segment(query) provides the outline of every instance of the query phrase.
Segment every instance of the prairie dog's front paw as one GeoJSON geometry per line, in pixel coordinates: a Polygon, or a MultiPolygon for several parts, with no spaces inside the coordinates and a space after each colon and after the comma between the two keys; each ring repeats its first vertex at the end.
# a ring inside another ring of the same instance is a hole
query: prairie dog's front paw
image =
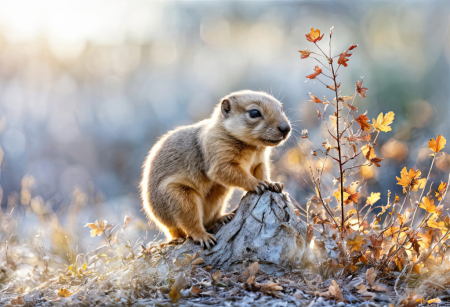
{"type": "Polygon", "coordinates": [[[259,196],[260,195],[265,191],[270,189],[270,187],[268,183],[264,181],[260,180],[257,181],[257,182],[251,190],[252,191],[256,192],[259,196]]]}
{"type": "Polygon", "coordinates": [[[282,192],[284,188],[284,184],[279,182],[265,182],[268,184],[271,191],[279,193],[283,193],[282,192]]]}

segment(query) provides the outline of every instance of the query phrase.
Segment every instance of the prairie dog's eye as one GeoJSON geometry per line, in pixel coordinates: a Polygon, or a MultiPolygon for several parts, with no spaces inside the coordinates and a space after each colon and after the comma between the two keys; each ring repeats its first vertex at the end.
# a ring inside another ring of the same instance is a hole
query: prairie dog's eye
{"type": "Polygon", "coordinates": [[[249,114],[251,118],[256,118],[261,117],[261,115],[260,111],[259,111],[255,109],[252,110],[251,111],[250,109],[249,114]]]}

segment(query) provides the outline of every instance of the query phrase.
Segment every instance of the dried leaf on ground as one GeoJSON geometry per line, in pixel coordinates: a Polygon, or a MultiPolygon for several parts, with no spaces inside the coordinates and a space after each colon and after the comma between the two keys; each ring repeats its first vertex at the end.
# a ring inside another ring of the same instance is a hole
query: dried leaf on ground
{"type": "Polygon", "coordinates": [[[184,272],[181,272],[175,279],[175,281],[173,285],[172,286],[171,293],[170,291],[169,296],[172,300],[172,302],[176,303],[177,302],[181,299],[182,295],[181,296],[181,291],[186,283],[187,283],[186,277],[184,272]]]}
{"type": "Polygon", "coordinates": [[[344,300],[342,293],[339,286],[335,280],[332,280],[332,285],[330,285],[329,290],[330,294],[334,296],[336,301],[340,302],[344,300]]]}
{"type": "Polygon", "coordinates": [[[204,260],[201,258],[199,258],[195,260],[192,262],[192,265],[199,265],[204,263],[204,260]]]}
{"type": "Polygon", "coordinates": [[[268,294],[278,298],[283,296],[281,292],[280,291],[284,289],[278,284],[280,283],[275,283],[271,281],[269,281],[263,284],[260,284],[261,288],[260,290],[266,294],[268,294]]]}
{"type": "Polygon", "coordinates": [[[243,276],[256,276],[256,274],[258,271],[258,262],[253,262],[255,263],[251,264],[243,274],[243,276]]]}
{"type": "Polygon", "coordinates": [[[58,295],[62,297],[67,297],[71,296],[74,292],[72,292],[65,288],[62,288],[58,290],[58,295]]]}
{"type": "Polygon", "coordinates": [[[381,285],[378,284],[371,287],[371,289],[372,291],[385,292],[387,291],[387,288],[381,285]]]}
{"type": "Polygon", "coordinates": [[[356,291],[360,294],[365,293],[367,290],[368,292],[368,289],[366,285],[362,284],[359,285],[355,287],[358,291],[356,291]]]}
{"type": "Polygon", "coordinates": [[[220,270],[217,271],[213,274],[211,275],[212,279],[216,282],[219,282],[220,281],[222,277],[222,272],[221,274],[220,270]]]}
{"type": "Polygon", "coordinates": [[[190,292],[194,294],[195,295],[197,295],[201,293],[202,292],[204,291],[198,287],[194,286],[192,286],[190,290],[190,292]]]}
{"type": "Polygon", "coordinates": [[[370,286],[372,286],[374,283],[377,275],[374,268],[369,268],[366,272],[366,279],[370,286]]]}

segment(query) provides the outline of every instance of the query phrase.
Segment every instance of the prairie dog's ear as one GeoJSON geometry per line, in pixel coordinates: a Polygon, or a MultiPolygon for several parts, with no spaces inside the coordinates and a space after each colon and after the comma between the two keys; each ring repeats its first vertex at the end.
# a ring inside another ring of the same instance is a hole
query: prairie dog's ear
{"type": "Polygon", "coordinates": [[[221,108],[222,114],[226,117],[230,114],[231,110],[231,103],[229,99],[226,98],[222,100],[221,104],[221,108]]]}

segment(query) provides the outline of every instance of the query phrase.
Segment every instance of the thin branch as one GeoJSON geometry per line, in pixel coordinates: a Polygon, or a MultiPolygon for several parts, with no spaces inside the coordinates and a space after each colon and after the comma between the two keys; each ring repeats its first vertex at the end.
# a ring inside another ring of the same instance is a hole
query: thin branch
{"type": "Polygon", "coordinates": [[[434,163],[436,159],[436,154],[433,158],[432,163],[429,170],[424,187],[423,187],[417,206],[416,204],[416,209],[415,209],[413,217],[411,222],[411,226],[413,226],[413,225],[417,210],[424,193],[426,185],[427,185],[434,163]]]}

